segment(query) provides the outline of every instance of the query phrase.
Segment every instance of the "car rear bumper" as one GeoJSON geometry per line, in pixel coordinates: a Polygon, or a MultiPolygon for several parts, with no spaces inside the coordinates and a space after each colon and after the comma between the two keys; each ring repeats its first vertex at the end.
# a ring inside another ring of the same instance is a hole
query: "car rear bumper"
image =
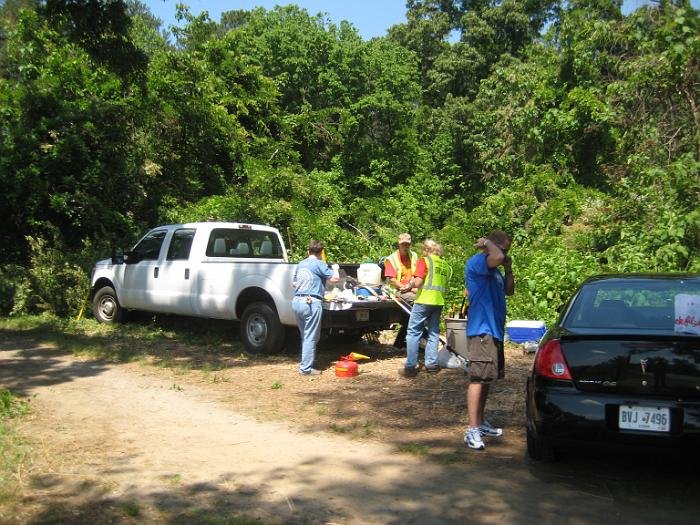
{"type": "Polygon", "coordinates": [[[641,398],[637,396],[626,397],[622,395],[582,392],[572,388],[534,388],[531,379],[528,383],[527,402],[527,422],[529,430],[539,438],[546,440],[552,444],[593,443],[616,445],[625,445],[683,447],[687,446],[697,448],[700,444],[700,400],[684,401],[675,399],[641,398]],[[669,408],[670,426],[669,432],[655,432],[619,429],[619,409],[621,405],[630,405],[669,408]]]}

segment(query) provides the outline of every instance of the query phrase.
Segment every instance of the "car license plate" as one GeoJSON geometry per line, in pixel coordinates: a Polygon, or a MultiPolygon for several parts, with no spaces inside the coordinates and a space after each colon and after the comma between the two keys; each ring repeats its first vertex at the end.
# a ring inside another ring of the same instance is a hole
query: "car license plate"
{"type": "Polygon", "coordinates": [[[669,432],[670,428],[670,412],[668,408],[661,408],[638,406],[619,406],[619,429],[638,430],[656,432],[669,432]]]}
{"type": "Polygon", "coordinates": [[[356,320],[361,322],[364,321],[368,321],[369,319],[369,310],[358,310],[355,312],[356,320]]]}

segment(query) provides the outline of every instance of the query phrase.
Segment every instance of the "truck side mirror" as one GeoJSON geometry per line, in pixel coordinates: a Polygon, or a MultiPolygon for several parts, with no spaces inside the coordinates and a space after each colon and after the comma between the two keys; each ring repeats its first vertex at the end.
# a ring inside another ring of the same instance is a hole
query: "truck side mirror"
{"type": "Polygon", "coordinates": [[[112,252],[111,261],[113,265],[119,265],[124,263],[125,261],[124,253],[123,253],[122,249],[118,248],[113,248],[112,252]]]}

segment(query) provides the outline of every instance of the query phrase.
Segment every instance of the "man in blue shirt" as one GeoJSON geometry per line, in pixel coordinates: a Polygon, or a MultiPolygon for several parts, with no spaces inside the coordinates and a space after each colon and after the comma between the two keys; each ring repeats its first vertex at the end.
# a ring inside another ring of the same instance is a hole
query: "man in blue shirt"
{"type": "Polygon", "coordinates": [[[514,292],[514,283],[511,258],[507,255],[511,244],[510,238],[503,231],[495,230],[485,238],[478,239],[475,246],[480,252],[472,256],[465,265],[465,283],[470,301],[467,322],[467,350],[469,361],[469,383],[467,391],[469,426],[463,438],[468,447],[479,450],[484,449],[483,436],[502,436],[502,429],[495,427],[484,419],[484,410],[491,382],[504,377],[504,350],[503,345],[506,314],[506,295],[511,296],[514,292]],[[504,275],[497,268],[502,265],[504,270],[504,275]]]}
{"type": "Polygon", "coordinates": [[[327,263],[321,260],[323,245],[320,241],[312,240],[308,246],[308,257],[298,263],[295,271],[293,285],[295,290],[292,305],[302,340],[301,359],[299,370],[302,375],[320,375],[320,371],[313,368],[316,345],[320,337],[322,310],[326,281],[335,282],[339,280],[327,263]]]}

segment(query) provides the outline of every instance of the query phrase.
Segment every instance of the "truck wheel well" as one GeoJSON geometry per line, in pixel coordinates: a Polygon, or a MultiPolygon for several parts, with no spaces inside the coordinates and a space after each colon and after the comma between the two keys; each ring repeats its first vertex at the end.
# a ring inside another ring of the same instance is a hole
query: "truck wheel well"
{"type": "Polygon", "coordinates": [[[247,306],[255,302],[262,302],[266,303],[277,312],[275,303],[272,297],[268,292],[261,288],[253,287],[244,290],[239,294],[235,309],[237,318],[240,319],[247,306]]]}
{"type": "Polygon", "coordinates": [[[94,294],[103,287],[108,286],[114,288],[113,283],[108,279],[103,277],[97,280],[93,286],[90,291],[90,300],[94,299],[94,294]]]}

